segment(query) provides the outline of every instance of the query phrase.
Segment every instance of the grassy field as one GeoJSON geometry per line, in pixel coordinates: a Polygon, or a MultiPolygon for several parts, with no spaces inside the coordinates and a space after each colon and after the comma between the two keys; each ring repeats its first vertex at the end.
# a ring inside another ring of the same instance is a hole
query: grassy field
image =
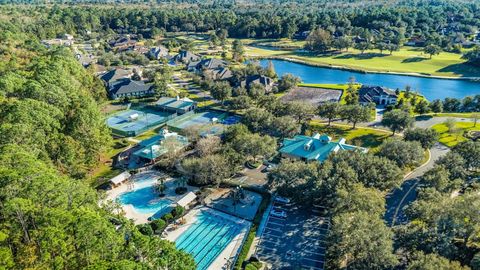
{"type": "Polygon", "coordinates": [[[456,122],[454,126],[458,129],[458,133],[451,134],[448,130],[447,126],[443,123],[435,125],[431,127],[440,134],[439,142],[444,144],[448,146],[448,147],[452,147],[456,145],[461,142],[468,140],[465,136],[468,131],[473,130],[480,130],[480,125],[477,124],[477,127],[474,127],[474,123],[470,122],[456,122]]]}
{"type": "Polygon", "coordinates": [[[334,125],[328,126],[327,124],[316,121],[311,121],[310,124],[309,132],[313,133],[317,132],[321,134],[326,134],[333,138],[331,139],[337,140],[341,138],[345,138],[348,143],[353,145],[375,149],[385,140],[391,137],[391,132],[387,131],[382,131],[369,128],[357,127],[356,129],[352,129],[350,126],[342,125],[334,125]]]}
{"type": "Polygon", "coordinates": [[[478,115],[479,113],[468,112],[470,113],[436,113],[426,114],[434,117],[448,117],[465,118],[480,118],[478,115]]]}
{"type": "Polygon", "coordinates": [[[288,58],[305,62],[313,65],[334,66],[341,66],[357,70],[406,73],[414,73],[428,75],[451,77],[478,77],[480,72],[480,68],[464,64],[464,61],[459,54],[444,52],[429,59],[429,56],[423,53],[421,48],[407,47],[403,47],[391,55],[387,52],[380,53],[378,50],[368,50],[362,55],[360,51],[353,49],[337,54],[325,55],[319,56],[306,53],[296,52],[292,50],[278,48],[272,49],[261,47],[246,46],[246,54],[250,57],[269,57],[288,58]]]}

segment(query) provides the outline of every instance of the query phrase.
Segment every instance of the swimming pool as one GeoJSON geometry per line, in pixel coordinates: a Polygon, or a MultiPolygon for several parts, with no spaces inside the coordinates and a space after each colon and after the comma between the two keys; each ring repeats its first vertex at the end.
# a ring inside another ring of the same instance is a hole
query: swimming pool
{"type": "Polygon", "coordinates": [[[118,201],[123,205],[132,205],[135,210],[139,213],[146,214],[151,214],[156,218],[157,216],[161,216],[165,213],[169,212],[171,208],[172,201],[159,197],[158,193],[154,189],[154,185],[157,181],[155,175],[147,174],[138,174],[134,179],[134,189],[121,194],[118,198],[118,201]]]}
{"type": "Polygon", "coordinates": [[[197,215],[197,220],[182,234],[175,241],[177,248],[189,253],[193,256],[199,270],[206,270],[212,263],[228,245],[240,232],[242,228],[241,226],[230,220],[207,212],[208,211],[200,211],[197,215]]]}

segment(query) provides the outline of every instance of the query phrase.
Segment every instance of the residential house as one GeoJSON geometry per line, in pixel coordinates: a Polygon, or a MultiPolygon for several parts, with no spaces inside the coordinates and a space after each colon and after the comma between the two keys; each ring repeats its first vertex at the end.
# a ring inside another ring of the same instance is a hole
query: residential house
{"type": "Polygon", "coordinates": [[[409,46],[417,47],[421,47],[425,46],[426,40],[425,38],[421,37],[413,37],[409,39],[404,45],[409,46]]]}
{"type": "Polygon", "coordinates": [[[125,69],[117,68],[109,71],[100,76],[100,79],[103,80],[107,88],[108,88],[111,83],[120,79],[132,77],[133,73],[131,70],[125,69]]]}
{"type": "Polygon", "coordinates": [[[222,68],[227,66],[229,64],[225,61],[220,59],[212,58],[208,58],[210,59],[206,59],[196,62],[191,62],[196,64],[195,65],[191,64],[188,65],[187,68],[188,71],[200,72],[204,70],[213,70],[222,68]]]}
{"type": "Polygon", "coordinates": [[[171,151],[176,151],[181,149],[185,147],[189,144],[188,139],[184,136],[182,136],[175,132],[170,132],[166,129],[162,129],[159,134],[147,139],[142,141],[138,144],[141,148],[133,153],[133,156],[138,157],[136,158],[152,161],[171,151]]]}
{"type": "Polygon", "coordinates": [[[291,139],[283,139],[282,146],[279,151],[283,159],[284,158],[297,159],[305,161],[311,161],[315,160],[321,162],[327,159],[330,154],[340,151],[356,151],[367,152],[367,148],[358,147],[344,143],[346,139],[342,138],[337,142],[333,142],[330,136],[317,134],[311,137],[310,136],[298,135],[291,139]]]}
{"type": "Polygon", "coordinates": [[[398,97],[396,93],[392,90],[385,87],[377,86],[368,86],[364,85],[358,90],[359,98],[359,102],[364,105],[366,105],[373,102],[378,105],[387,105],[396,104],[398,97]]]}
{"type": "Polygon", "coordinates": [[[200,61],[201,57],[197,55],[190,52],[190,51],[183,50],[173,57],[173,62],[180,63],[187,63],[200,61]]]}
{"type": "Polygon", "coordinates": [[[169,52],[167,48],[163,46],[159,46],[151,48],[150,49],[147,56],[152,59],[154,59],[158,60],[164,58],[169,58],[169,52]]]}
{"type": "Polygon", "coordinates": [[[136,98],[140,97],[151,96],[155,94],[154,86],[150,83],[146,83],[143,81],[136,81],[129,78],[124,78],[115,81],[109,84],[108,89],[108,94],[111,99],[115,99],[127,97],[132,97],[136,98]]]}
{"type": "Polygon", "coordinates": [[[111,46],[112,50],[119,52],[120,51],[125,51],[129,49],[131,49],[136,45],[137,41],[136,39],[129,35],[125,35],[115,40],[110,41],[109,44],[111,46]]]}
{"type": "Polygon", "coordinates": [[[193,110],[197,107],[197,103],[191,100],[192,99],[184,98],[180,99],[179,97],[175,98],[166,97],[162,97],[155,103],[158,108],[164,111],[171,112],[179,114],[183,114],[193,110]]]}
{"type": "Polygon", "coordinates": [[[214,70],[208,70],[204,71],[204,75],[209,76],[213,79],[216,80],[231,80],[229,79],[233,78],[233,72],[229,69],[225,67],[221,67],[223,68],[212,69],[214,70]]]}
{"type": "Polygon", "coordinates": [[[263,86],[264,86],[266,92],[268,93],[272,91],[274,83],[273,79],[263,75],[253,75],[249,76],[240,82],[240,87],[245,87],[248,91],[252,85],[255,84],[259,84],[263,86]]]}

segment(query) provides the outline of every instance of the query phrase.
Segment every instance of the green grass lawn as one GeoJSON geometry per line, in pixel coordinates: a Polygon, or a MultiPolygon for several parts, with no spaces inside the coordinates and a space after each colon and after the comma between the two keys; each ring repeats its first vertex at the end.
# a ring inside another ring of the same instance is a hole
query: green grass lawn
{"type": "Polygon", "coordinates": [[[459,54],[444,52],[429,59],[428,55],[424,54],[421,48],[407,47],[403,47],[391,55],[387,52],[380,53],[378,50],[368,50],[362,55],[360,51],[353,49],[337,54],[319,56],[306,53],[301,53],[285,49],[269,49],[250,46],[246,46],[246,55],[250,57],[267,57],[288,58],[305,62],[313,65],[330,66],[342,66],[352,69],[370,71],[409,73],[416,73],[426,75],[453,77],[478,77],[480,68],[464,64],[464,61],[459,54]]]}
{"type": "Polygon", "coordinates": [[[353,145],[375,149],[385,140],[391,137],[391,132],[385,131],[381,131],[373,129],[360,127],[353,129],[351,127],[342,125],[334,125],[328,126],[327,124],[316,121],[311,121],[309,131],[312,134],[316,132],[329,135],[332,139],[337,140],[341,138],[345,138],[348,143],[353,145]]]}
{"type": "Polygon", "coordinates": [[[476,127],[474,127],[474,123],[470,122],[457,122],[456,121],[455,126],[459,130],[458,134],[450,134],[446,125],[442,123],[441,124],[437,124],[431,127],[435,130],[440,134],[439,142],[449,147],[452,147],[456,145],[461,142],[468,140],[469,139],[464,136],[468,131],[473,130],[480,130],[480,126],[478,123],[476,127]]]}
{"type": "Polygon", "coordinates": [[[476,116],[477,115],[480,113],[475,113],[471,112],[469,113],[436,113],[426,114],[434,117],[448,117],[465,118],[476,118],[474,117],[480,118],[480,117],[476,116]]]}

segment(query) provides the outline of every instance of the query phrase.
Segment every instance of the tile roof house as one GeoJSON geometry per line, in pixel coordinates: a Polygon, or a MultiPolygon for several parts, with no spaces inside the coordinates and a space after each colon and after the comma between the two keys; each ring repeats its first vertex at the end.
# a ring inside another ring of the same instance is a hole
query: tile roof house
{"type": "Polygon", "coordinates": [[[183,114],[187,112],[192,111],[197,107],[197,103],[187,98],[181,98],[183,99],[178,98],[162,97],[155,103],[157,105],[156,106],[162,110],[170,112],[174,112],[179,114],[183,114]]]}
{"type": "Polygon", "coordinates": [[[250,76],[249,76],[244,80],[240,82],[240,86],[245,88],[248,90],[252,84],[260,84],[265,87],[265,91],[268,93],[272,91],[274,82],[272,79],[266,76],[262,75],[252,75],[250,76]]]}
{"type": "Polygon", "coordinates": [[[377,86],[368,86],[364,85],[358,90],[359,98],[359,103],[366,105],[373,102],[378,105],[385,105],[396,104],[398,96],[394,91],[385,87],[377,86]]]}
{"type": "Polygon", "coordinates": [[[280,151],[282,157],[286,158],[299,159],[305,161],[310,161],[315,160],[321,162],[327,159],[330,154],[340,151],[356,151],[367,152],[367,148],[358,147],[344,143],[346,139],[342,138],[337,142],[333,142],[329,136],[325,135],[321,135],[317,133],[312,137],[300,135],[295,136],[293,139],[284,139],[280,151]]]}
{"type": "Polygon", "coordinates": [[[187,138],[178,134],[174,132],[170,132],[166,129],[162,129],[159,134],[142,141],[138,144],[141,148],[133,153],[133,155],[139,158],[150,160],[153,160],[167,153],[173,149],[165,144],[168,141],[173,141],[174,150],[177,150],[183,148],[189,144],[187,138]]]}
{"type": "Polygon", "coordinates": [[[108,89],[108,94],[111,99],[116,99],[124,97],[141,97],[150,96],[155,94],[154,86],[150,83],[146,83],[143,81],[138,81],[132,80],[128,78],[124,78],[115,81],[109,84],[108,89]]]}
{"type": "Polygon", "coordinates": [[[191,71],[195,71],[210,70],[219,69],[225,67],[228,63],[225,61],[220,59],[212,58],[208,58],[210,59],[206,59],[196,62],[195,61],[195,65],[189,64],[187,68],[191,71]]]}

